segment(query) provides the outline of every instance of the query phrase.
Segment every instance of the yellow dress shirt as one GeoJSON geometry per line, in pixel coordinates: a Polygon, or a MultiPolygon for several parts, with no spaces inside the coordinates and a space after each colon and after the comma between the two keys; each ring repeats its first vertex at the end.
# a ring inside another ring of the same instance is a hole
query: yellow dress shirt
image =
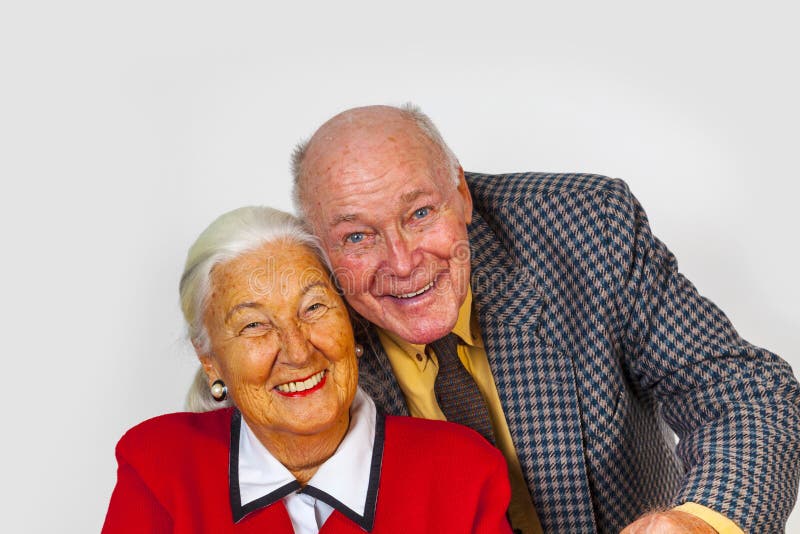
{"type": "MultiPolygon", "coordinates": [[[[471,314],[472,296],[470,291],[459,311],[458,319],[453,331],[460,339],[457,350],[459,358],[473,378],[487,404],[496,444],[507,460],[512,493],[509,514],[512,527],[526,534],[539,534],[543,532],[533,505],[511,437],[477,324],[471,314]]],[[[446,420],[435,398],[434,384],[438,371],[438,361],[431,351],[426,352],[425,346],[412,344],[385,330],[378,329],[379,337],[406,400],[410,415],[435,420],[446,420]]]]}
{"type": "MultiPolygon", "coordinates": [[[[530,495],[510,433],[484,347],[476,315],[472,315],[472,294],[470,289],[460,309],[456,325],[452,332],[459,337],[458,352],[459,358],[473,378],[487,405],[497,447],[503,454],[507,462],[512,494],[509,509],[509,516],[513,529],[517,529],[526,534],[542,534],[542,528],[532,502],[530,495]]],[[[379,339],[386,353],[405,399],[410,415],[433,420],[447,420],[435,399],[434,385],[438,369],[438,362],[435,355],[423,345],[411,344],[388,331],[378,328],[379,339]]],[[[742,530],[725,516],[696,503],[685,503],[675,509],[694,514],[709,524],[721,534],[743,534],[742,530]]]]}

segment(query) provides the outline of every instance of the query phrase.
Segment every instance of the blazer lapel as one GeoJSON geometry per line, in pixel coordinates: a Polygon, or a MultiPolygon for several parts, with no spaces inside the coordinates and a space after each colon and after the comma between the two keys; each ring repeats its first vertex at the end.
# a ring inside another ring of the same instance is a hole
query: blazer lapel
{"type": "Polygon", "coordinates": [[[515,447],[545,532],[592,532],[596,529],[585,462],[583,436],[576,380],[572,358],[544,342],[537,332],[547,314],[547,299],[533,273],[525,266],[516,264],[510,251],[516,246],[510,242],[507,247],[477,211],[469,228],[473,297],[488,358],[515,447]]]}
{"type": "Polygon", "coordinates": [[[388,415],[409,415],[402,391],[394,375],[388,358],[379,339],[375,327],[359,316],[354,328],[356,341],[364,346],[364,353],[358,362],[359,374],[359,384],[362,388],[374,401],[378,409],[388,415]]]}

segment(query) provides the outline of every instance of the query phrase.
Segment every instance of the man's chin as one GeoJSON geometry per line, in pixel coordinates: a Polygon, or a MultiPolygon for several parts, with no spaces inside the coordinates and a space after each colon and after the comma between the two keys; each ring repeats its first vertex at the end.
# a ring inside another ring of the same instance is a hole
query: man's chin
{"type": "Polygon", "coordinates": [[[438,321],[432,324],[414,324],[414,319],[407,319],[403,321],[398,320],[394,322],[390,322],[382,328],[393,333],[408,342],[413,344],[424,345],[440,339],[448,334],[455,325],[457,317],[453,319],[453,325],[449,325],[438,321]]]}
{"type": "Polygon", "coordinates": [[[360,313],[365,318],[374,324],[408,342],[414,344],[427,344],[442,338],[452,330],[457,322],[459,306],[456,306],[454,302],[448,302],[444,305],[440,302],[429,304],[424,306],[404,307],[394,306],[395,302],[381,307],[379,312],[371,314],[360,313]]]}

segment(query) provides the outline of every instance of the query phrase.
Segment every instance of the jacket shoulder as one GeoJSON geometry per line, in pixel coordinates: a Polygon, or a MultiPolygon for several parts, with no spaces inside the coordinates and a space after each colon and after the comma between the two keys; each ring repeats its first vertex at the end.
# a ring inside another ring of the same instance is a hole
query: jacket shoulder
{"type": "Polygon", "coordinates": [[[201,413],[190,413],[186,412],[166,414],[149,419],[129,429],[118,442],[116,449],[118,458],[132,464],[151,463],[168,465],[181,456],[191,456],[192,452],[213,449],[223,447],[226,451],[229,447],[230,429],[232,409],[222,409],[216,411],[201,413]]]}
{"type": "Polygon", "coordinates": [[[520,201],[520,199],[532,199],[543,197],[576,194],[629,195],[628,187],[622,180],[597,174],[581,173],[557,173],[529,172],[502,174],[492,174],[465,172],[465,178],[476,203],[494,205],[520,201]]]}

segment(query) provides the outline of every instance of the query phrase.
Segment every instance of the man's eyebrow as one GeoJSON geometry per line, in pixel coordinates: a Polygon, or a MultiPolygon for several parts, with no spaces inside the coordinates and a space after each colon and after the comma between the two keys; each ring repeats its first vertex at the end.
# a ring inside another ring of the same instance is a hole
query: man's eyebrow
{"type": "Polygon", "coordinates": [[[254,308],[260,308],[261,304],[257,302],[244,302],[236,305],[230,310],[228,312],[225,317],[225,322],[227,322],[234,314],[243,309],[254,308]]]}
{"type": "Polygon", "coordinates": [[[343,214],[335,217],[331,220],[331,226],[335,226],[341,223],[346,222],[351,222],[357,219],[357,214],[343,214]]]}
{"type": "Polygon", "coordinates": [[[406,204],[410,203],[414,201],[421,196],[429,194],[429,191],[421,190],[422,189],[417,189],[401,195],[401,201],[406,204]]]}

